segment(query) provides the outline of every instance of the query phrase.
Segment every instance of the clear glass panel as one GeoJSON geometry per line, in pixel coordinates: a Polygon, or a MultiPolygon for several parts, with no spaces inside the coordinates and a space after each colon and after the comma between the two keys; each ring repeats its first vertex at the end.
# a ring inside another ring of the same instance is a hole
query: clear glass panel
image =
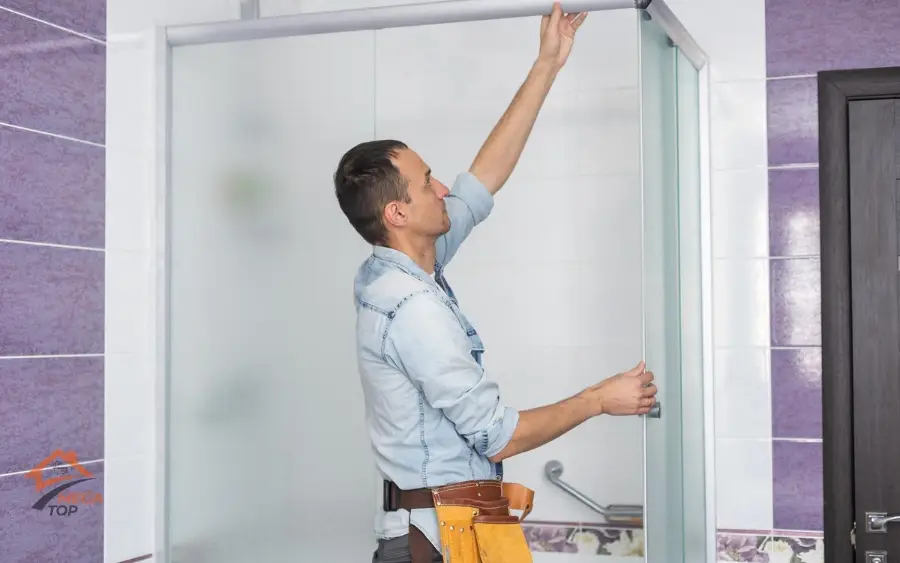
{"type": "Polygon", "coordinates": [[[352,335],[356,324],[351,289],[355,269],[370,250],[347,224],[335,201],[331,178],[339,155],[352,145],[372,137],[374,126],[373,32],[175,48],[172,57],[171,183],[169,192],[170,310],[169,478],[168,517],[173,563],[370,560],[373,510],[377,488],[368,445],[352,335]]]}
{"type": "Polygon", "coordinates": [[[674,563],[683,559],[682,418],[682,349],[679,256],[680,216],[678,161],[678,110],[676,80],[676,50],[661,27],[645,14],[638,12],[639,26],[643,219],[644,346],[647,365],[655,374],[661,411],[659,418],[648,417],[645,421],[645,512],[646,561],[656,563],[674,563]]]}

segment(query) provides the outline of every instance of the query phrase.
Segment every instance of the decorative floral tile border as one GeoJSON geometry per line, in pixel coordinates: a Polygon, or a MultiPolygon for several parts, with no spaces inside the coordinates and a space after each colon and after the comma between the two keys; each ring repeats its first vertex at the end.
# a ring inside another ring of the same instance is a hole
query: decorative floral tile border
{"type": "Polygon", "coordinates": [[[732,562],[759,563],[824,563],[824,548],[822,533],[778,531],[770,532],[719,531],[717,535],[717,563],[732,562]]]}
{"type": "MultiPolygon", "coordinates": [[[[632,557],[641,561],[644,556],[644,533],[642,529],[631,527],[613,527],[605,524],[527,521],[522,525],[532,552],[583,554],[594,554],[600,556],[632,557]]],[[[733,530],[720,530],[717,534],[717,552],[716,563],[824,563],[824,551],[823,534],[814,532],[733,530]]]]}
{"type": "Polygon", "coordinates": [[[526,522],[522,525],[532,552],[593,554],[603,556],[634,557],[641,560],[644,556],[644,534],[641,528],[612,527],[604,524],[584,523],[526,522]]]}

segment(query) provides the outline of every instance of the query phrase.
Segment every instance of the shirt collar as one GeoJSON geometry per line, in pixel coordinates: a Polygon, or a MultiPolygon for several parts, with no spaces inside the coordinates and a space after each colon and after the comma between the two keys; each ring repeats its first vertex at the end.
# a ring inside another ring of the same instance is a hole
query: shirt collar
{"type": "MultiPolygon", "coordinates": [[[[387,247],[377,245],[373,247],[373,255],[377,258],[391,263],[407,273],[428,283],[436,285],[435,280],[428,274],[406,254],[397,250],[387,247]]],[[[436,276],[441,274],[442,266],[439,262],[435,261],[435,272],[436,276]]]]}

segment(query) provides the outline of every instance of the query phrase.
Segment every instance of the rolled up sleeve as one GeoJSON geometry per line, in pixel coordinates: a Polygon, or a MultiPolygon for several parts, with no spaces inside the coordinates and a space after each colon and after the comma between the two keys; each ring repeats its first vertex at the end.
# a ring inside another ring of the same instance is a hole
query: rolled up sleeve
{"type": "Polygon", "coordinates": [[[436,260],[444,265],[448,263],[474,228],[489,216],[494,206],[494,199],[492,195],[477,177],[469,172],[463,172],[458,175],[449,194],[445,199],[451,226],[449,231],[440,237],[436,243],[436,260]]]}
{"type": "Polygon", "coordinates": [[[441,410],[476,452],[489,458],[499,452],[509,443],[518,422],[518,410],[502,404],[499,386],[487,378],[482,368],[471,355],[471,343],[452,311],[434,295],[429,292],[413,296],[398,310],[389,328],[385,345],[385,353],[396,366],[407,374],[410,379],[422,392],[430,405],[441,410]]]}

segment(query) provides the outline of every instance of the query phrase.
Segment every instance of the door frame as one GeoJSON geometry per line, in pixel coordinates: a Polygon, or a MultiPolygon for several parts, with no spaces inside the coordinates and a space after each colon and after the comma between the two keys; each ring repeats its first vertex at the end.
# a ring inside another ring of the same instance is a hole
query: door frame
{"type": "Polygon", "coordinates": [[[847,563],[855,560],[854,549],[850,542],[855,516],[853,460],[854,437],[853,432],[852,357],[850,263],[849,164],[849,137],[848,106],[851,101],[900,97],[900,67],[827,71],[818,73],[819,173],[821,284],[823,447],[824,546],[826,563],[847,563]]]}

